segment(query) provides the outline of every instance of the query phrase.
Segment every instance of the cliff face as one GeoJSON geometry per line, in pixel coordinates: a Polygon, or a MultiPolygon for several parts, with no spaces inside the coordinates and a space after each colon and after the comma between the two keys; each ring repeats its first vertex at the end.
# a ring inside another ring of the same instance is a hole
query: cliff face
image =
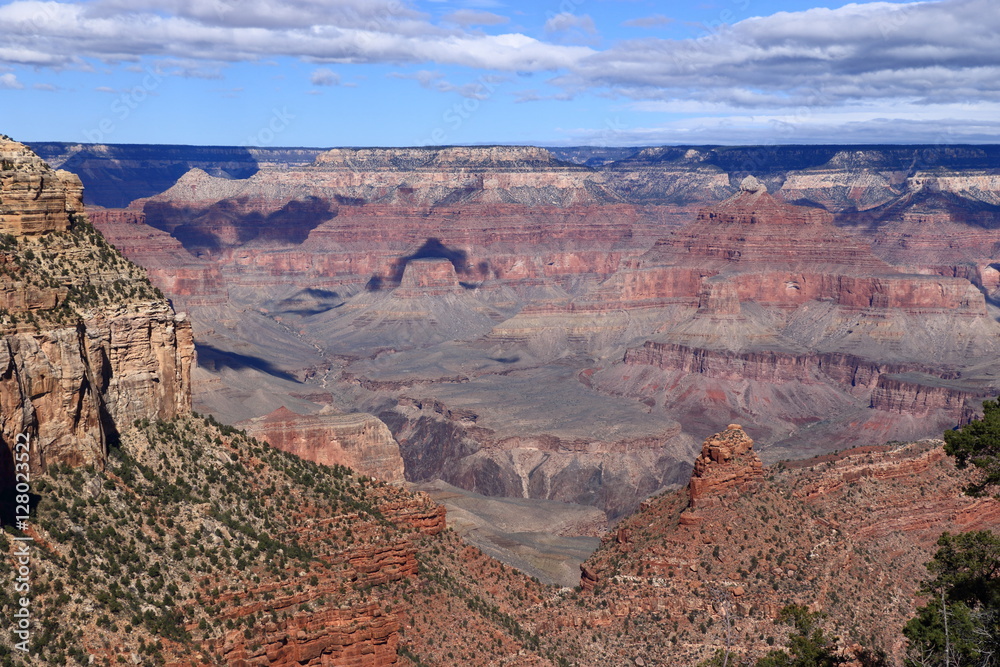
{"type": "Polygon", "coordinates": [[[674,307],[676,315],[640,347],[628,347],[621,362],[597,371],[589,381],[596,388],[662,404],[665,411],[687,413],[686,425],[701,424],[709,428],[724,419],[743,419],[770,436],[834,414],[851,415],[841,427],[825,426],[824,436],[851,443],[868,442],[895,431],[897,439],[918,437],[968,420],[980,398],[995,392],[994,384],[976,377],[994,349],[996,322],[989,316],[984,294],[966,279],[955,275],[913,275],[879,258],[857,233],[836,227],[829,212],[778,201],[753,177],[746,178],[740,192],[716,206],[704,209],[692,223],[674,232],[601,286],[601,295],[610,298],[617,290],[631,307],[674,307]],[[862,431],[845,426],[847,422],[866,423],[862,431]],[[927,363],[926,349],[934,349],[935,363],[927,363]],[[809,394],[811,406],[799,399],[809,394]]]}
{"type": "Polygon", "coordinates": [[[0,258],[4,300],[0,314],[0,405],[4,406],[0,427],[2,484],[12,481],[11,446],[19,434],[27,434],[32,442],[30,468],[35,474],[55,463],[104,465],[107,444],[121,426],[137,419],[169,418],[191,410],[190,372],[194,354],[190,321],[176,314],[151,286],[140,269],[123,259],[83,218],[73,216],[80,208],[79,179],[52,171],[19,143],[0,142],[0,162],[16,166],[0,174],[0,223],[8,234],[0,258]]]}
{"type": "Polygon", "coordinates": [[[386,425],[375,416],[363,413],[339,414],[328,410],[314,415],[299,415],[283,407],[267,415],[241,424],[247,431],[279,449],[318,463],[331,466],[338,464],[352,468],[360,473],[388,482],[402,482],[404,478],[403,460],[397,443],[386,425]]]}
{"type": "Polygon", "coordinates": [[[718,503],[718,496],[731,489],[745,492],[763,478],[762,463],[753,450],[753,440],[749,438],[739,425],[729,425],[728,429],[705,440],[700,456],[695,461],[691,478],[688,485],[690,500],[690,509],[695,510],[718,503]]]}
{"type": "Polygon", "coordinates": [[[16,236],[35,235],[56,231],[66,231],[69,226],[70,214],[83,211],[82,196],[83,186],[78,176],[65,170],[54,171],[25,146],[0,135],[0,192],[4,193],[0,205],[0,232],[16,236]]]}
{"type": "Polygon", "coordinates": [[[143,418],[169,418],[191,410],[190,370],[194,353],[190,324],[161,303],[137,312],[100,315],[85,325],[5,334],[0,349],[0,404],[4,406],[3,440],[9,447],[19,433],[28,433],[34,445],[31,468],[37,472],[55,463],[103,465],[107,439],[117,431],[117,425],[143,418]]]}

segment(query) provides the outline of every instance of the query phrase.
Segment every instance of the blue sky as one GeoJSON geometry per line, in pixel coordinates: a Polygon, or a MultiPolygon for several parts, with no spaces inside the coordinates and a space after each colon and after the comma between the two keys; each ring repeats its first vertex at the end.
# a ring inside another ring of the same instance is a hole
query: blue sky
{"type": "Polygon", "coordinates": [[[390,146],[493,143],[585,145],[1000,142],[1000,17],[993,0],[852,3],[793,0],[716,0],[671,3],[623,0],[99,0],[78,2],[0,1],[0,131],[23,141],[285,146],[390,146]]]}

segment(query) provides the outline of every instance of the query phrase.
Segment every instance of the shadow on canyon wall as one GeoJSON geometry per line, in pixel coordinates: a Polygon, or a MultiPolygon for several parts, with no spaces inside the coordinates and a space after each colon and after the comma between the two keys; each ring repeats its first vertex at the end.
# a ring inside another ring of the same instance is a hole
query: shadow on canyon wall
{"type": "Polygon", "coordinates": [[[270,362],[259,357],[232,352],[202,343],[195,343],[198,365],[216,372],[226,368],[238,371],[244,369],[249,368],[263,372],[277,378],[300,384],[300,380],[293,375],[277,368],[270,362]]]}

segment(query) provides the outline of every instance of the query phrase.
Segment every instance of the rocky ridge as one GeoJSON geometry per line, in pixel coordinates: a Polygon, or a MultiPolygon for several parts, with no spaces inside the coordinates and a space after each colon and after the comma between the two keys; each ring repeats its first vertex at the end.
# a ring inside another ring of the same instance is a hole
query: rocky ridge
{"type": "Polygon", "coordinates": [[[746,434],[735,426],[707,438],[689,487],[648,500],[639,512],[619,523],[584,567],[581,584],[612,612],[606,621],[594,613],[584,623],[607,625],[609,633],[629,619],[633,628],[650,617],[659,619],[662,646],[671,647],[652,657],[673,664],[693,664],[725,646],[728,626],[730,649],[753,659],[766,653],[787,632],[773,622],[782,606],[795,603],[826,614],[825,624],[849,656],[853,646],[884,650],[891,664],[900,664],[906,647],[900,631],[918,603],[916,589],[940,532],[995,529],[1000,521],[1000,503],[961,495],[964,479],[935,441],[853,449],[819,458],[761,468],[746,434]],[[869,594],[873,588],[882,591],[876,600],[869,594]]]}
{"type": "Polygon", "coordinates": [[[0,333],[0,405],[4,406],[0,434],[6,456],[0,456],[0,482],[5,490],[14,483],[10,449],[19,434],[31,439],[30,471],[37,474],[55,464],[104,466],[107,444],[117,438],[119,425],[138,419],[169,418],[191,410],[190,371],[194,356],[190,320],[172,310],[162,295],[149,284],[144,272],[110,247],[79,211],[79,179],[67,173],[53,172],[22,145],[5,140],[0,145],[0,161],[15,166],[0,173],[0,189],[5,229],[0,257],[0,333]]]}
{"type": "MultiPolygon", "coordinates": [[[[27,533],[37,544],[33,573],[50,584],[35,591],[32,612],[40,621],[30,643],[31,664],[51,664],[62,660],[132,662],[298,665],[323,664],[376,666],[398,664],[400,617],[370,591],[417,576],[417,544],[423,536],[438,535],[444,528],[444,511],[427,498],[356,474],[341,466],[326,467],[302,461],[230,429],[197,418],[181,417],[166,421],[140,420],[125,431],[104,472],[90,466],[54,465],[34,480],[41,499],[27,533]],[[74,530],[80,516],[100,521],[101,529],[74,530]]],[[[13,544],[3,537],[1,568],[11,567],[13,544]]],[[[15,601],[0,593],[0,607],[10,611],[15,601]]],[[[9,650],[9,636],[0,640],[9,650]]]]}
{"type": "Polygon", "coordinates": [[[66,170],[53,170],[24,145],[0,134],[0,192],[4,193],[0,205],[0,233],[22,236],[67,231],[70,225],[70,215],[83,212],[82,192],[83,186],[79,177],[66,170]]]}
{"type": "MultiPolygon", "coordinates": [[[[779,609],[792,601],[823,611],[845,654],[854,655],[859,647],[885,650],[894,661],[903,649],[899,629],[914,607],[914,592],[939,531],[995,527],[1000,519],[1000,502],[968,499],[957,491],[965,482],[935,442],[866,448],[761,470],[746,432],[734,426],[705,440],[692,486],[651,499],[606,535],[599,550],[583,567],[582,592],[540,585],[463,544],[444,528],[444,511],[428,499],[337,467],[317,465],[279,451],[236,430],[195,416],[163,421],[140,421],[125,431],[105,470],[57,465],[35,480],[41,500],[28,533],[36,544],[34,614],[48,620],[31,645],[32,664],[101,661],[297,665],[556,665],[695,664],[726,645],[749,659],[785,644],[788,629],[774,621],[779,609]],[[686,523],[693,501],[701,521],[686,523]],[[885,591],[873,606],[870,587],[885,591]]],[[[14,544],[2,537],[0,569],[12,568],[14,544]]],[[[0,608],[9,613],[14,604],[7,590],[0,590],[0,608]]]]}
{"type": "MultiPolygon", "coordinates": [[[[763,478],[762,462],[752,450],[753,440],[749,438],[739,425],[729,425],[728,429],[707,439],[703,444],[702,452],[695,461],[691,477],[688,484],[690,500],[689,510],[697,510],[711,505],[713,500],[728,490],[734,488],[745,492],[763,478]]],[[[693,514],[689,512],[686,517],[689,521],[693,514]]]]}

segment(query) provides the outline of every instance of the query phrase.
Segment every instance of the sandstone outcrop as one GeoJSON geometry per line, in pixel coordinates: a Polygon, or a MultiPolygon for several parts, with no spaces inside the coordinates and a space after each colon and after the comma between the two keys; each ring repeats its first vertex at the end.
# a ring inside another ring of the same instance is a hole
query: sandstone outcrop
{"type": "Polygon", "coordinates": [[[384,423],[372,415],[362,413],[340,414],[328,409],[312,415],[299,415],[283,407],[267,415],[241,424],[248,432],[282,450],[324,465],[344,465],[366,475],[388,482],[402,482],[404,478],[403,462],[398,444],[384,423]]]}
{"type": "Polygon", "coordinates": [[[730,489],[745,490],[763,478],[763,466],[753,449],[753,440],[749,438],[739,425],[732,424],[724,431],[711,436],[705,440],[701,453],[695,461],[688,487],[690,500],[690,508],[696,510],[710,505],[713,499],[730,489]]]}
{"type": "Polygon", "coordinates": [[[138,312],[100,313],[85,326],[7,333],[0,344],[0,403],[4,407],[3,440],[11,444],[19,433],[28,433],[33,441],[32,471],[40,471],[55,463],[103,465],[108,439],[117,432],[117,424],[128,424],[137,419],[167,419],[191,410],[190,368],[195,356],[190,323],[161,303],[138,312]]]}
{"type": "Polygon", "coordinates": [[[461,289],[452,261],[445,258],[423,258],[408,261],[403,272],[400,288],[396,291],[398,295],[436,295],[453,293],[461,289]]]}
{"type": "Polygon", "coordinates": [[[66,231],[69,227],[72,214],[83,212],[82,194],[83,186],[79,177],[68,171],[51,169],[27,147],[0,135],[0,216],[0,233],[22,236],[66,231]]]}
{"type": "Polygon", "coordinates": [[[10,168],[0,171],[3,228],[13,239],[4,244],[1,264],[8,268],[1,277],[6,297],[0,321],[0,404],[3,408],[0,432],[4,453],[0,462],[0,481],[5,487],[12,479],[9,449],[17,436],[25,433],[32,441],[30,468],[34,474],[55,463],[104,466],[107,443],[116,437],[120,427],[139,419],[166,419],[191,411],[191,371],[194,355],[191,323],[184,315],[177,315],[136,266],[126,262],[81,216],[79,178],[55,173],[19,143],[0,142],[0,160],[10,168]]]}

